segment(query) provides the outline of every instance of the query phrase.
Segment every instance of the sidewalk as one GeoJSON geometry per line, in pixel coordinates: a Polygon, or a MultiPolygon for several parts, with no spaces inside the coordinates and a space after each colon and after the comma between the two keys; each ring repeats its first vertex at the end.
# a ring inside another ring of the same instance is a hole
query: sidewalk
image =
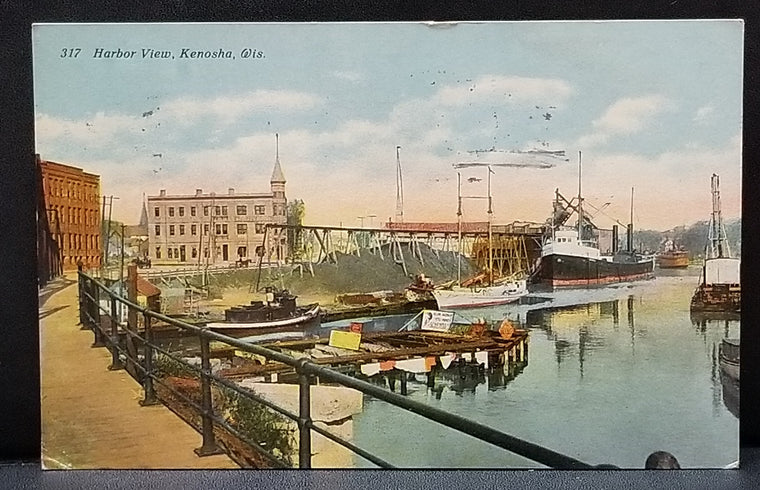
{"type": "Polygon", "coordinates": [[[199,458],[193,450],[201,445],[201,436],[162,405],[143,407],[138,403],[142,398],[141,386],[124,371],[108,371],[111,357],[106,348],[91,348],[93,333],[88,330],[80,330],[78,320],[76,273],[50,282],[40,293],[40,331],[42,462],[44,469],[90,469],[119,468],[148,469],[239,468],[226,454],[199,458]]]}

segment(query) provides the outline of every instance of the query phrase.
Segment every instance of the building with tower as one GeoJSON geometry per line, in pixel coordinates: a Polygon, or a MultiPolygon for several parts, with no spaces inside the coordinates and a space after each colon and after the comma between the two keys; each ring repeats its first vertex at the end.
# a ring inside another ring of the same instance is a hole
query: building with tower
{"type": "MultiPolygon", "coordinates": [[[[263,193],[241,193],[230,187],[226,193],[204,192],[199,188],[192,194],[171,195],[162,190],[156,195],[147,197],[147,214],[148,254],[153,264],[221,265],[251,261],[257,256],[257,250],[262,251],[266,223],[285,224],[287,204],[285,189],[286,182],[279,159],[279,149],[277,144],[276,158],[270,181],[270,191],[263,193]]],[[[268,245],[274,251],[273,258],[284,260],[287,255],[287,245],[283,237],[281,243],[268,245]]]]}

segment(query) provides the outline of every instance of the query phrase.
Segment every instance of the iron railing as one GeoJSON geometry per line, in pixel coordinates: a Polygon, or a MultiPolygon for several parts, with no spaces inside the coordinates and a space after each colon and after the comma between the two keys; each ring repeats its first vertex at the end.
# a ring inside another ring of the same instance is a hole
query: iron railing
{"type": "Polygon", "coordinates": [[[94,332],[94,347],[108,347],[111,353],[111,369],[126,369],[142,384],[144,395],[141,405],[160,404],[156,392],[157,383],[187,404],[201,419],[199,430],[202,435],[202,446],[195,451],[199,456],[221,453],[215,429],[222,429],[240,440],[262,457],[273,467],[289,467],[289,461],[253,440],[228,419],[221,416],[212,396],[212,386],[221,387],[294,421],[298,428],[298,468],[311,468],[311,433],[315,432],[382,468],[393,468],[392,464],[366,450],[314,423],[311,415],[310,390],[314,378],[355,390],[526,458],[551,468],[572,469],[588,469],[596,467],[571,457],[494,429],[463,417],[410,399],[359,379],[316,364],[304,358],[298,359],[282,353],[220,334],[205,328],[189,324],[142,307],[111,291],[102,283],[80,270],[78,275],[80,323],[94,332]],[[298,413],[294,413],[225,378],[211,372],[210,341],[218,342],[237,350],[257,355],[293,367],[298,376],[299,396],[298,413]],[[160,346],[153,339],[154,321],[160,321],[197,337],[200,344],[201,367],[191,364],[160,346]],[[200,381],[200,403],[165,382],[159,374],[156,363],[158,353],[172,360],[188,371],[196,373],[200,381]],[[125,305],[127,310],[126,321],[119,321],[124,316],[120,304],[125,305]],[[142,328],[138,328],[138,317],[142,317],[142,328]]]}

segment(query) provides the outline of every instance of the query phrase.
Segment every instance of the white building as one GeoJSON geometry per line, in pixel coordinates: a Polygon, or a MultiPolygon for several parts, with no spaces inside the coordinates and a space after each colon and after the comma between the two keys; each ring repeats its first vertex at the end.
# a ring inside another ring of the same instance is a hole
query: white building
{"type": "MultiPolygon", "coordinates": [[[[148,218],[149,254],[154,264],[228,264],[243,259],[255,259],[257,248],[263,246],[264,232],[266,223],[285,224],[287,200],[285,194],[285,179],[277,155],[270,183],[270,193],[237,193],[234,188],[229,188],[227,194],[205,193],[199,188],[191,195],[167,195],[164,189],[156,196],[148,196],[148,218]]],[[[269,244],[275,249],[273,259],[283,260],[287,254],[285,241],[279,244],[269,244]]]]}

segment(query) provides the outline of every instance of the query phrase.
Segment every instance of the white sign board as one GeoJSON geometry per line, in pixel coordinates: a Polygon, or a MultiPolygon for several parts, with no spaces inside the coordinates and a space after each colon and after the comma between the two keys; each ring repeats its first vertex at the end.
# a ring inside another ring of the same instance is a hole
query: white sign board
{"type": "Polygon", "coordinates": [[[421,330],[429,330],[445,332],[449,329],[453,321],[454,312],[445,312],[433,310],[423,310],[421,320],[421,330]]]}

